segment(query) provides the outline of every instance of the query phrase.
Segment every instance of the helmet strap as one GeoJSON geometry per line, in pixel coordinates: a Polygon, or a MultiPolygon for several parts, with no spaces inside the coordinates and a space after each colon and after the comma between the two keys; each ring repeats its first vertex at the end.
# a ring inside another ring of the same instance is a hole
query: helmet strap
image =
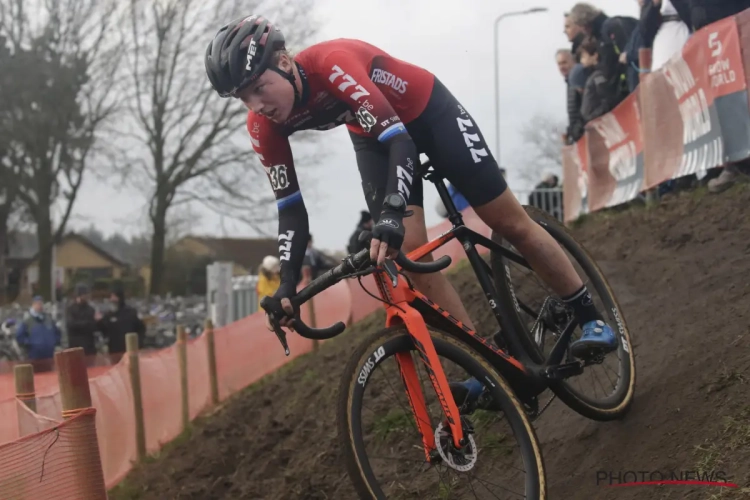
{"type": "Polygon", "coordinates": [[[298,63],[295,60],[294,62],[298,69],[303,90],[301,95],[295,83],[296,81],[293,70],[286,72],[275,66],[267,68],[277,73],[286,79],[293,87],[295,99],[294,102],[294,108],[300,107],[302,105],[306,102],[309,90],[306,84],[306,80],[304,71],[298,63]]]}

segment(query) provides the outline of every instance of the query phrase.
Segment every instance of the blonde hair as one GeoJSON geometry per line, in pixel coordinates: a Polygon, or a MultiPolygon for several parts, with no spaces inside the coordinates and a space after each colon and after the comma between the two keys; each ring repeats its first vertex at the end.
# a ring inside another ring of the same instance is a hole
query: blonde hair
{"type": "Polygon", "coordinates": [[[572,7],[568,15],[573,23],[581,27],[589,27],[598,16],[602,14],[602,11],[590,4],[581,2],[572,7]]]}
{"type": "Polygon", "coordinates": [[[294,59],[294,54],[292,51],[285,49],[275,51],[272,55],[271,60],[270,66],[278,66],[281,56],[286,55],[292,62],[294,59]]]}

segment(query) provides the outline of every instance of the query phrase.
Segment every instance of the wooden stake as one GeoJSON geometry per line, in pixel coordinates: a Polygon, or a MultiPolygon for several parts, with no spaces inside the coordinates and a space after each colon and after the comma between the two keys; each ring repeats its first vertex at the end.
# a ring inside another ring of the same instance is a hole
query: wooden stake
{"type": "Polygon", "coordinates": [[[33,367],[31,364],[23,364],[14,366],[14,377],[16,398],[25,404],[30,409],[36,413],[36,402],[33,367]]]}
{"type": "Polygon", "coordinates": [[[207,319],[205,323],[205,333],[207,337],[208,361],[210,386],[211,392],[211,400],[213,405],[217,405],[219,402],[219,397],[217,371],[216,357],[215,352],[215,339],[213,325],[211,319],[207,319]]]}
{"type": "Polygon", "coordinates": [[[188,389],[187,356],[187,335],[183,325],[177,325],[177,343],[180,378],[182,415],[183,429],[187,428],[189,424],[189,408],[188,389]]]}
{"type": "Polygon", "coordinates": [[[134,405],[135,423],[135,432],[137,456],[139,462],[146,456],[146,447],[144,418],[138,351],[139,349],[137,333],[128,333],[126,336],[126,348],[128,357],[131,385],[134,405]]]}

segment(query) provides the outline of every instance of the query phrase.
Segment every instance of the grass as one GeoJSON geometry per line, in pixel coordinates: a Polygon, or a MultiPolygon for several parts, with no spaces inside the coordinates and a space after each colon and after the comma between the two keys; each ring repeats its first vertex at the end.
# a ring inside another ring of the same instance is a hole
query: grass
{"type": "MultiPolygon", "coordinates": [[[[717,471],[719,465],[732,461],[737,464],[736,455],[750,447],[750,405],[745,405],[737,415],[725,416],[721,433],[717,439],[712,442],[706,441],[701,445],[695,447],[694,454],[697,458],[696,469],[701,474],[717,471]]],[[[749,485],[739,484],[739,488],[723,488],[708,498],[712,500],[742,498],[749,498],[750,492],[749,485]]],[[[740,479],[728,479],[734,482],[739,482],[740,479]]]]}
{"type": "Polygon", "coordinates": [[[374,434],[376,438],[382,441],[386,440],[390,434],[411,430],[413,427],[413,416],[401,409],[392,408],[386,415],[377,419],[374,423],[374,434]]]}
{"type": "MultiPolygon", "coordinates": [[[[134,466],[131,473],[141,467],[156,463],[164,456],[170,453],[173,449],[177,448],[190,441],[194,434],[195,427],[191,424],[186,427],[180,434],[171,441],[165,444],[161,449],[154,453],[146,456],[140,464],[134,466]]],[[[138,487],[133,485],[127,477],[108,492],[108,500],[136,500],[141,498],[142,490],[138,487]]]]}

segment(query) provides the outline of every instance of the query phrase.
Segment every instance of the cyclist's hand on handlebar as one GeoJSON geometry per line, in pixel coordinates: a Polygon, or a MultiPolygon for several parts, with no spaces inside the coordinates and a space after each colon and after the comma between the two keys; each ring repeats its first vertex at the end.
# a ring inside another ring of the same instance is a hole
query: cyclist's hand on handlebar
{"type": "Polygon", "coordinates": [[[388,211],[384,211],[381,215],[380,219],[376,225],[372,228],[372,240],[370,246],[370,256],[371,260],[376,261],[378,265],[382,265],[386,258],[395,259],[403,243],[405,232],[402,219],[403,215],[399,213],[388,211]]]}
{"type": "MultiPolygon", "coordinates": [[[[294,309],[291,302],[290,297],[294,295],[296,291],[296,287],[293,285],[289,285],[282,283],[279,287],[274,295],[275,299],[281,297],[281,306],[287,316],[280,318],[278,322],[280,326],[289,328],[290,330],[294,331],[294,309]]],[[[266,312],[265,319],[265,324],[269,331],[274,331],[269,315],[266,312]]]]}

